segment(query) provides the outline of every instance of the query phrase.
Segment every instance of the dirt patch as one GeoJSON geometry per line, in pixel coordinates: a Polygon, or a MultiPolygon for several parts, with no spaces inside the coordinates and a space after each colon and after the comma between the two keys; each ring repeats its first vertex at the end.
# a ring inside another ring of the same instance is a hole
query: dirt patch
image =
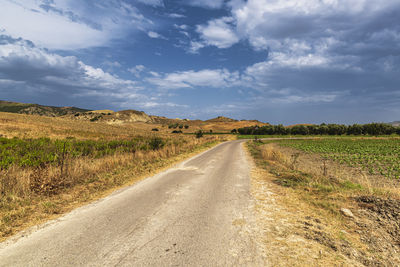
{"type": "Polygon", "coordinates": [[[385,258],[387,262],[387,266],[400,266],[400,200],[392,199],[384,199],[372,196],[364,196],[356,198],[356,200],[360,208],[357,213],[357,218],[354,223],[359,227],[360,239],[364,242],[368,244],[371,250],[385,258]]]}

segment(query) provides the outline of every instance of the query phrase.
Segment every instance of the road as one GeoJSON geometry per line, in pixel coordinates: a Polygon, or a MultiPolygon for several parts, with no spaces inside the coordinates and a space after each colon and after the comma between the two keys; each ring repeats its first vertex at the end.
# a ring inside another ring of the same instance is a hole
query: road
{"type": "Polygon", "coordinates": [[[0,244],[0,266],[263,266],[264,262],[259,252],[256,239],[257,233],[253,211],[253,204],[250,192],[250,167],[242,146],[244,141],[238,140],[223,143],[164,172],[131,186],[118,191],[103,199],[86,206],[79,208],[68,214],[9,241],[0,244]]]}

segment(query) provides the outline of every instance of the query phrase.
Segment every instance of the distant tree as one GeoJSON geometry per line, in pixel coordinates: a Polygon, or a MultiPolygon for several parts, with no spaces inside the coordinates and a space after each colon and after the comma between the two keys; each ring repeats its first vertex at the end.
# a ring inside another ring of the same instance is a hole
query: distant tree
{"type": "Polygon", "coordinates": [[[184,125],[184,128],[187,129],[189,128],[189,125],[184,125]]]}
{"type": "Polygon", "coordinates": [[[196,137],[196,138],[200,138],[203,137],[203,131],[201,130],[199,130],[195,133],[196,137]]]}

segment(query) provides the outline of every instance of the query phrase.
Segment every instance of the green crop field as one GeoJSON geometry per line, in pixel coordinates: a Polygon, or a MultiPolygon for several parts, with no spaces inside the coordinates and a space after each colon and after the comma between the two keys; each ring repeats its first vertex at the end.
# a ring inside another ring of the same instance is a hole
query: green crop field
{"type": "Polygon", "coordinates": [[[372,174],[379,174],[389,178],[400,179],[400,139],[396,138],[368,139],[356,138],[338,138],[334,139],[297,140],[281,140],[273,141],[281,145],[293,148],[307,152],[314,153],[319,153],[323,158],[335,160],[337,162],[351,166],[360,167],[372,174]]]}

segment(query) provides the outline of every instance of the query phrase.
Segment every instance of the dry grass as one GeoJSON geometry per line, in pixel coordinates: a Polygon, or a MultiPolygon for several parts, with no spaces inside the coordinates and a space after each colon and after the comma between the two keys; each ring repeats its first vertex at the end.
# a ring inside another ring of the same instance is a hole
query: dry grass
{"type": "MultiPolygon", "coordinates": [[[[105,123],[82,121],[61,117],[47,117],[35,115],[29,115],[0,112],[0,135],[10,138],[14,137],[25,138],[31,138],[48,137],[54,139],[64,139],[68,137],[74,137],[78,139],[88,139],[97,140],[102,139],[106,140],[127,139],[140,135],[147,136],[157,134],[151,132],[151,129],[161,125],[155,125],[143,123],[128,123],[121,125],[112,125],[105,123]]],[[[159,136],[161,133],[157,133],[159,136]]]]}
{"type": "Polygon", "coordinates": [[[138,150],[134,153],[118,153],[97,158],[90,157],[72,158],[66,157],[62,172],[60,166],[50,164],[37,168],[12,166],[8,169],[0,170],[0,241],[27,227],[38,224],[55,217],[87,202],[106,195],[117,188],[131,184],[147,176],[186,158],[223,140],[223,138],[216,136],[208,136],[198,139],[190,135],[175,135],[164,132],[152,132],[153,124],[139,123],[128,123],[121,125],[110,125],[106,123],[97,123],[61,118],[56,118],[6,113],[0,112],[0,134],[4,137],[34,138],[47,137],[54,139],[64,139],[68,137],[73,137],[79,140],[128,140],[139,137],[144,139],[158,137],[169,140],[165,146],[157,150],[138,150]]]}

